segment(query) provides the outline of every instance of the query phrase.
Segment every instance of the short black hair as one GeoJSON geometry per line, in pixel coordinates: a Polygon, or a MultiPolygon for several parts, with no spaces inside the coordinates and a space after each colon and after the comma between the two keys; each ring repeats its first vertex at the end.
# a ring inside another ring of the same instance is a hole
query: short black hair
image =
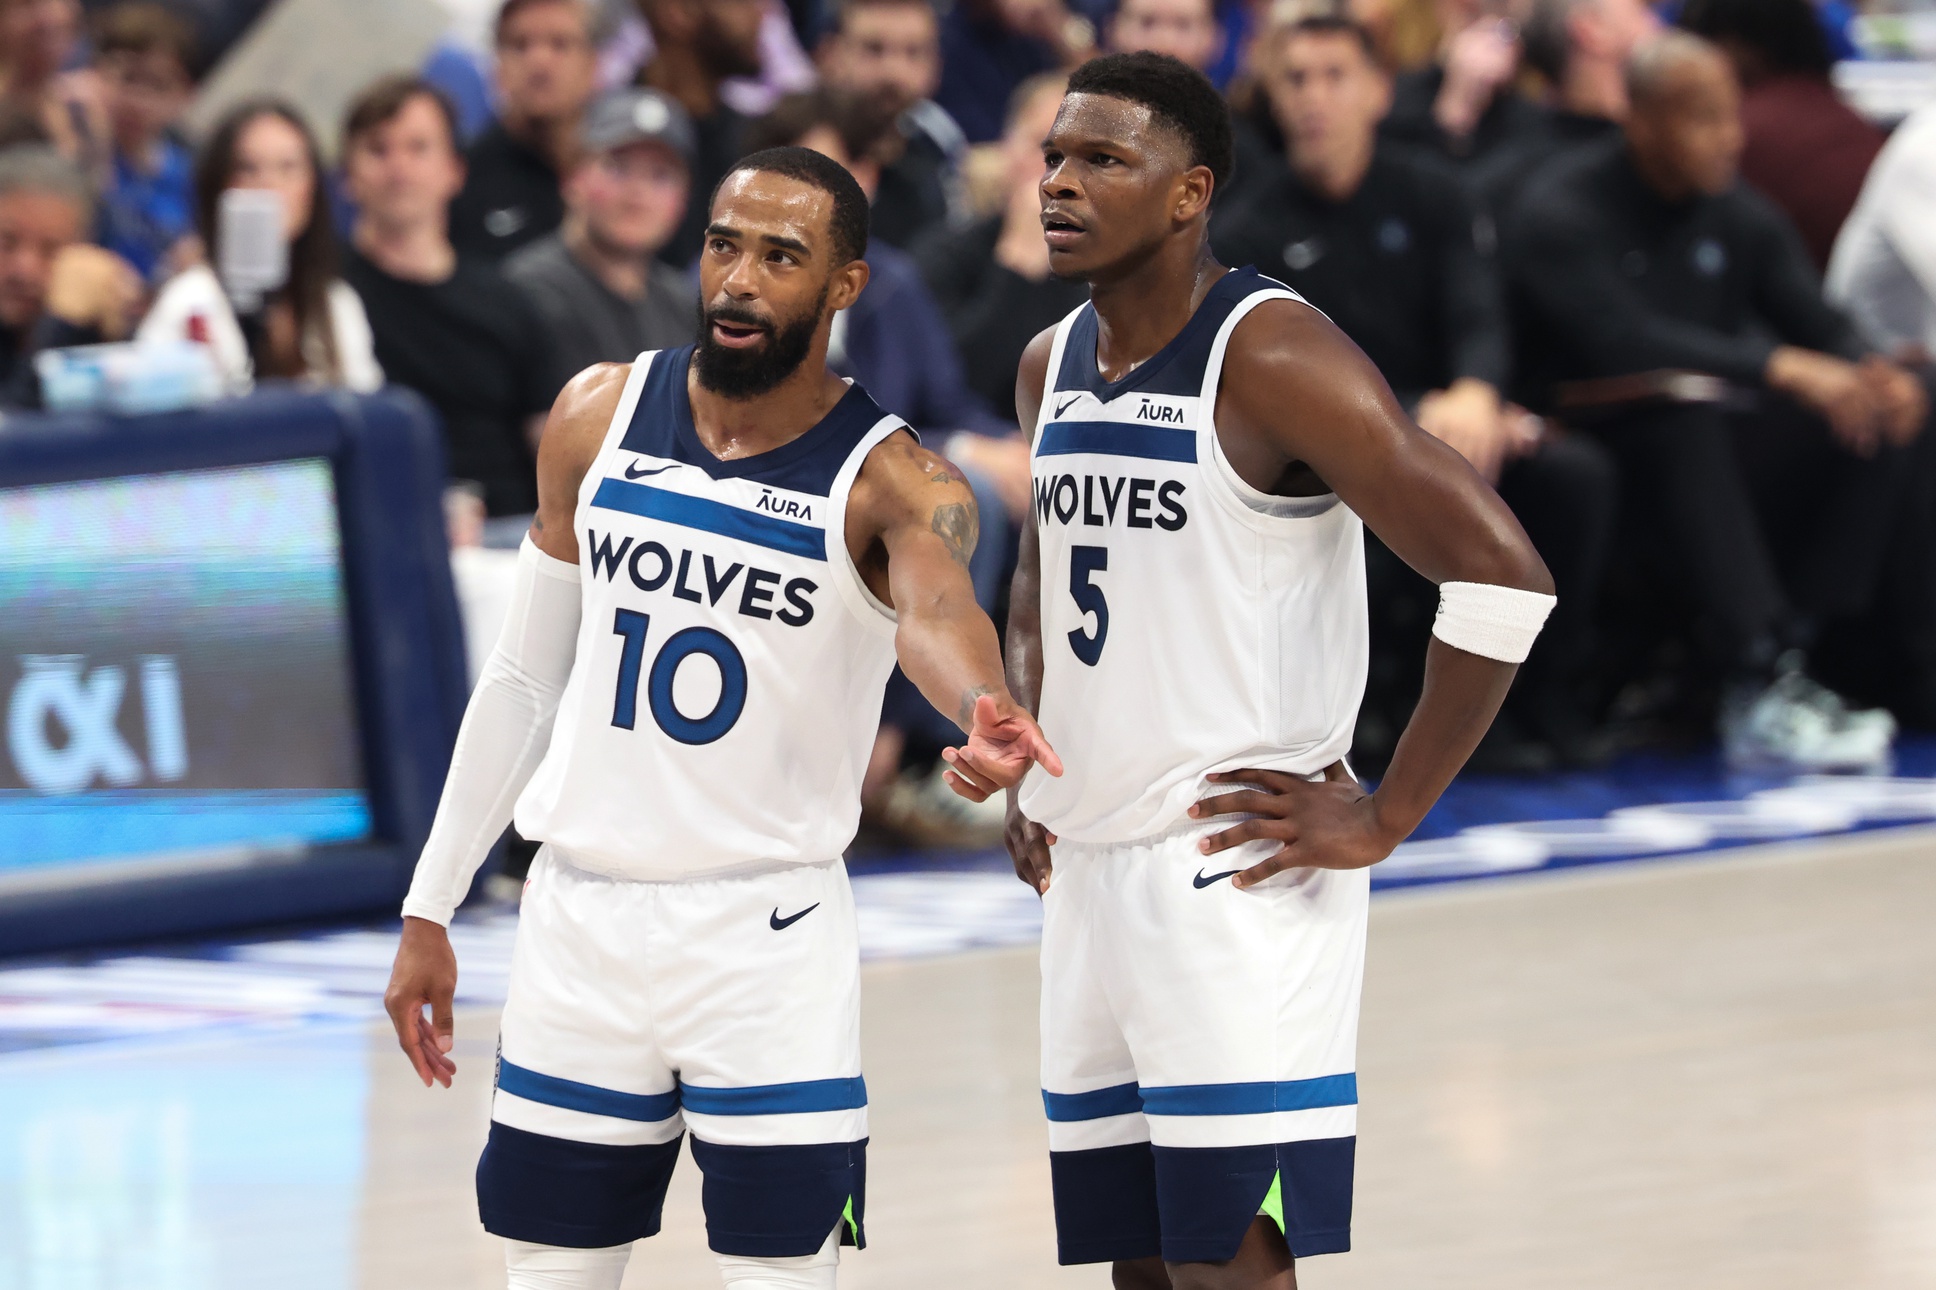
{"type": "Polygon", "coordinates": [[[830,194],[834,204],[830,220],[830,231],[837,264],[844,264],[864,257],[869,237],[869,209],[866,196],[855,179],[842,165],[821,153],[799,146],[780,146],[754,152],[738,161],[714,189],[708,209],[727,179],[741,172],[773,173],[801,182],[830,194]]]}
{"type": "Polygon", "coordinates": [[[1678,26],[1718,44],[1736,43],[1760,57],[1768,73],[1795,73],[1827,79],[1834,63],[1827,37],[1811,0],[1688,0],[1679,18],[1678,26]]]}
{"type": "Polygon", "coordinates": [[[1190,165],[1207,167],[1213,176],[1213,196],[1224,188],[1234,168],[1234,140],[1228,107],[1214,85],[1200,72],[1172,56],[1144,51],[1104,55],[1080,66],[1070,76],[1067,94],[1085,93],[1120,99],[1146,106],[1156,120],[1181,135],[1190,148],[1190,165]]]}
{"type": "Polygon", "coordinates": [[[1370,31],[1363,23],[1342,14],[1316,13],[1299,18],[1282,28],[1278,39],[1282,41],[1305,36],[1340,36],[1354,40],[1369,61],[1383,70],[1375,39],[1370,31]]]}
{"type": "Polygon", "coordinates": [[[455,108],[446,94],[431,82],[412,74],[404,73],[381,77],[360,91],[351,102],[346,112],[342,134],[341,151],[345,154],[363,137],[394,120],[411,101],[421,98],[430,102],[444,122],[451,150],[462,155],[463,143],[455,108]]]}

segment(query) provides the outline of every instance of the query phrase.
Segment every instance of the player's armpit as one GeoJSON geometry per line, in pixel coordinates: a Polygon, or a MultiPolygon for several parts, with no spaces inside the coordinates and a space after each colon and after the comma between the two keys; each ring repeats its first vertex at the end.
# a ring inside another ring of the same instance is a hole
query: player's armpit
{"type": "Polygon", "coordinates": [[[1551,577],[1517,520],[1493,490],[1456,451],[1419,429],[1407,416],[1370,360],[1318,311],[1292,301],[1270,301],[1240,321],[1227,351],[1216,411],[1220,442],[1232,463],[1249,482],[1267,492],[1290,462],[1307,464],[1405,562],[1434,584],[1450,581],[1485,583],[1552,594],[1551,577]]]}
{"type": "Polygon", "coordinates": [[[547,417],[539,441],[537,463],[539,506],[529,533],[535,545],[548,556],[573,563],[580,561],[577,537],[574,530],[579,488],[601,449],[630,374],[632,364],[597,364],[579,373],[562,389],[547,417]]]}

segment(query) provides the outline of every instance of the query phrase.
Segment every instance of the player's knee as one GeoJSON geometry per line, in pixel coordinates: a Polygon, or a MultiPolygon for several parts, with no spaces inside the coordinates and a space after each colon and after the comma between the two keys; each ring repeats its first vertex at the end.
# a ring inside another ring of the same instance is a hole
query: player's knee
{"type": "Polygon", "coordinates": [[[627,1244],[598,1248],[572,1248],[509,1240],[506,1244],[507,1290],[619,1290],[631,1247],[627,1244]]]}
{"type": "Polygon", "coordinates": [[[819,1251],[812,1255],[793,1257],[754,1257],[719,1254],[718,1261],[727,1290],[834,1290],[839,1256],[838,1238],[840,1231],[836,1228],[819,1251]]]}

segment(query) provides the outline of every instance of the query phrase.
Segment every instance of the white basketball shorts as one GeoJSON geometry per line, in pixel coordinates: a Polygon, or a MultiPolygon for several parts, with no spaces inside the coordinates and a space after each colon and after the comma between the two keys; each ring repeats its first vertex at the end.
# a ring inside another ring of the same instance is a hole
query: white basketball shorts
{"type": "Polygon", "coordinates": [[[1175,1263],[1231,1259],[1258,1213],[1275,1219],[1296,1257],[1348,1249],[1357,1102],[1355,1058],[1369,887],[1367,871],[1288,870],[1249,890],[1232,887],[1230,876],[1276,852],[1278,843],[1253,843],[1206,858],[1197,840],[1234,822],[1194,821],[1156,839],[1117,845],[1056,844],[1045,912],[1041,1021],[1043,1074],[1061,1262],[1078,1263],[1161,1257],[1175,1263]]]}
{"type": "Polygon", "coordinates": [[[486,1230],[512,1239],[589,1249],[654,1235],[684,1129],[691,1128],[711,1246],[719,1253],[758,1257],[801,1256],[819,1251],[838,1224],[844,1243],[863,1244],[866,1096],[860,1068],[858,950],[852,892],[840,860],[740,877],[681,882],[631,882],[589,874],[547,846],[537,856],[524,894],[501,1033],[490,1136],[476,1178],[486,1230]]]}

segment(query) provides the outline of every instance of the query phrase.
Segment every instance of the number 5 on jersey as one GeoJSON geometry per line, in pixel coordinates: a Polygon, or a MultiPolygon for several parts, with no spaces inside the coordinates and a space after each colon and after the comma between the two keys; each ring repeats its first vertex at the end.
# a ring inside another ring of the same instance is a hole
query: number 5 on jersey
{"type": "Polygon", "coordinates": [[[1095,621],[1093,636],[1082,628],[1069,631],[1068,640],[1075,655],[1084,665],[1096,666],[1104,647],[1109,629],[1109,610],[1103,590],[1092,581],[1094,573],[1108,570],[1108,551],[1105,547],[1075,545],[1070,548],[1070,593],[1078,608],[1085,616],[1093,614],[1095,621]]]}
{"type": "MultiPolygon", "coordinates": [[[[653,661],[648,678],[648,702],[653,719],[669,737],[690,745],[708,744],[722,737],[735,725],[745,707],[748,685],[747,669],[741,654],[728,637],[711,628],[693,626],[674,633],[662,646],[653,661]],[[701,653],[716,663],[720,673],[720,692],[710,712],[693,718],[680,711],[674,699],[674,684],[682,663],[701,653]]],[[[615,613],[614,633],[623,638],[611,725],[629,730],[635,726],[639,680],[651,616],[621,607],[615,613]]]]}

